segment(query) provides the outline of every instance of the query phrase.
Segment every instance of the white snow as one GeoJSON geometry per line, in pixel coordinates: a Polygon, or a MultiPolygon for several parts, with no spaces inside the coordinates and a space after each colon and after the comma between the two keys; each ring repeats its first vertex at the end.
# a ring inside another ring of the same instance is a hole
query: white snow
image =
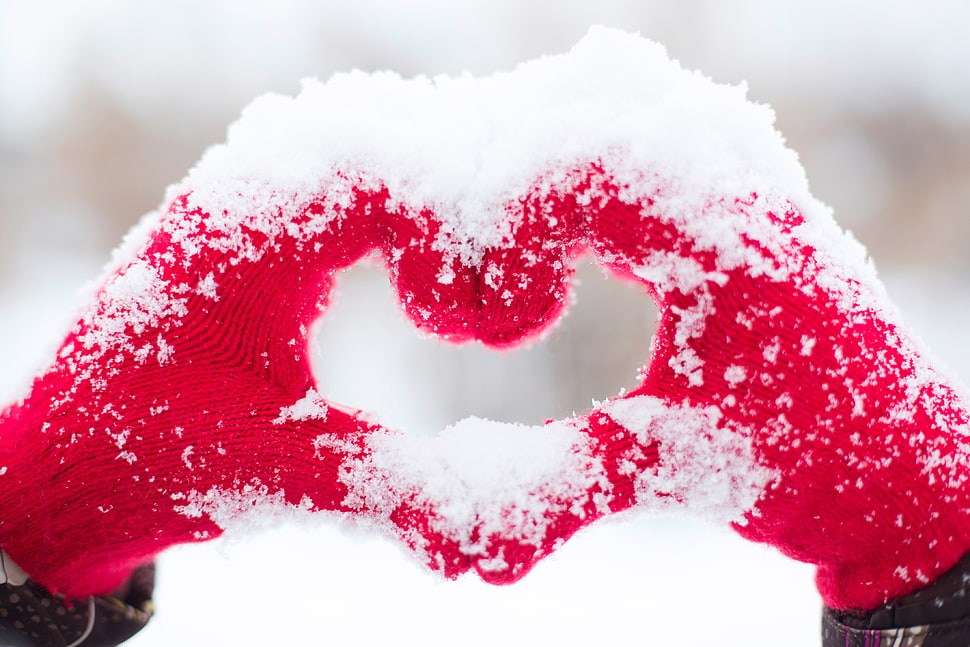
{"type": "Polygon", "coordinates": [[[776,476],[771,470],[759,465],[751,443],[752,433],[725,425],[721,421],[721,412],[715,407],[700,409],[687,406],[671,406],[656,397],[639,396],[633,398],[619,399],[606,404],[603,409],[612,419],[636,434],[642,445],[647,446],[652,441],[660,442],[660,465],[641,474],[637,480],[638,505],[644,509],[661,510],[683,506],[702,517],[718,523],[736,522],[744,524],[743,514],[751,510],[755,503],[776,476]]]}
{"type": "Polygon", "coordinates": [[[284,491],[271,492],[267,486],[257,483],[249,483],[243,486],[225,490],[213,487],[204,493],[194,489],[187,494],[176,493],[172,495],[176,510],[190,518],[197,518],[205,515],[217,524],[225,528],[239,528],[239,518],[245,518],[249,533],[255,529],[262,529],[298,518],[303,518],[312,507],[312,502],[305,499],[295,506],[287,503],[284,491]]]}
{"type": "MultiPolygon", "coordinates": [[[[810,196],[802,167],[773,127],[774,115],[768,107],[747,101],[745,87],[719,85],[669,59],[661,45],[614,29],[593,28],[570,52],[523,63],[512,72],[477,78],[469,76],[404,79],[393,73],[339,73],[326,82],[305,80],[300,96],[265,95],[253,102],[230,128],[226,144],[210,148],[185,180],[169,189],[170,199],[190,192],[189,202],[214,214],[237,214],[215,222],[225,233],[224,243],[247,256],[258,254],[239,233],[240,222],[272,237],[286,227],[285,218],[260,216],[256,208],[271,204],[291,214],[325,188],[325,197],[339,207],[351,204],[351,186],[387,187],[393,204],[402,204],[413,212],[431,208],[444,224],[437,243],[468,264],[476,264],[484,248],[507,245],[507,203],[537,186],[539,192],[567,191],[573,168],[600,161],[618,183],[622,199],[632,204],[650,196],[660,202],[657,209],[708,248],[718,249],[726,269],[744,263],[770,271],[751,251],[738,243],[737,210],[721,201],[758,194],[756,201],[783,211],[787,200],[793,201],[809,221],[798,235],[836,261],[837,273],[872,278],[862,247],[836,227],[827,208],[810,196]],[[709,211],[710,218],[696,219],[697,211],[709,211]]],[[[679,269],[666,274],[680,284],[702,280],[678,258],[679,269]]],[[[749,232],[771,248],[772,226],[749,228],[749,232]]],[[[441,281],[449,282],[450,273],[442,267],[441,281]]],[[[604,196],[595,186],[590,189],[599,200],[604,196]]]]}
{"type": "MultiPolygon", "coordinates": [[[[94,304],[95,311],[86,315],[87,320],[96,322],[95,326],[88,328],[78,340],[90,350],[89,359],[95,359],[119,347],[129,346],[131,337],[156,327],[165,319],[182,317],[187,313],[186,300],[178,295],[185,291],[160,279],[158,269],[140,259],[127,265],[111,278],[99,293],[99,299],[94,304]]],[[[156,347],[149,346],[142,349],[138,357],[143,361],[153,354],[161,364],[171,359],[172,351],[164,339],[159,338],[156,347]]]]}
{"type": "Polygon", "coordinates": [[[281,409],[279,417],[274,420],[274,424],[280,424],[290,421],[296,421],[313,419],[320,420],[325,420],[329,409],[326,401],[314,388],[310,388],[304,397],[292,405],[281,409]]]}
{"type": "Polygon", "coordinates": [[[391,511],[400,501],[413,494],[430,503],[436,514],[431,526],[445,536],[460,541],[472,555],[477,549],[470,535],[477,525],[484,536],[495,533],[541,546],[548,526],[554,519],[551,513],[552,506],[578,507],[589,498],[589,489],[595,484],[608,486],[598,460],[591,456],[585,434],[567,422],[532,427],[468,417],[447,428],[437,437],[397,435],[372,437],[369,442],[371,453],[364,461],[352,464],[345,480],[351,488],[350,504],[370,509],[391,511]]]}

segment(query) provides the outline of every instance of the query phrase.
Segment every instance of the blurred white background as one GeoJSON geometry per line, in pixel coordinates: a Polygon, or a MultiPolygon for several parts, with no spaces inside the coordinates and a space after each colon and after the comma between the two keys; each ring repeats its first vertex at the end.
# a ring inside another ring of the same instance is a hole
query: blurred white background
{"type": "MultiPolygon", "coordinates": [[[[965,287],[970,269],[970,91],[970,5],[962,0],[733,0],[598,0],[466,0],[246,1],[238,0],[0,0],[0,396],[13,398],[71,319],[77,289],[92,278],[127,228],[161,201],[165,186],[178,180],[254,96],[269,91],[294,94],[302,77],[326,78],[336,71],[392,69],[405,76],[508,71],[519,61],[568,50],[594,23],[623,28],[665,43],[672,57],[724,83],[748,82],[751,98],[774,106],[779,128],[802,158],[816,196],[834,207],[838,219],[867,245],[910,323],[959,374],[970,377],[970,295],[965,287]]],[[[581,644],[587,642],[777,645],[783,632],[786,644],[817,645],[818,604],[809,568],[690,521],[630,519],[587,531],[516,587],[494,590],[469,577],[449,585],[427,576],[391,545],[326,528],[287,529],[223,547],[192,546],[163,557],[156,621],[133,645],[377,644],[419,641],[429,644],[581,644]]],[[[632,383],[646,355],[653,314],[644,297],[586,267],[572,313],[547,342],[525,351],[495,355],[478,348],[452,349],[414,334],[400,319],[379,269],[358,267],[344,282],[338,302],[319,333],[318,374],[325,392],[340,401],[379,410],[386,423],[418,431],[434,430],[470,414],[532,423],[578,411],[632,383]]]]}

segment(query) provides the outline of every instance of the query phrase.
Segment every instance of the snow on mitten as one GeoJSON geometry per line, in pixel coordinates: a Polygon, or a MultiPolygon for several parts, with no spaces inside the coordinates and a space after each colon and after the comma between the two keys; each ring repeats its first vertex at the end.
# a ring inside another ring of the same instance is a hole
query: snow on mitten
{"type": "Polygon", "coordinates": [[[970,417],[963,392],[929,362],[923,349],[904,331],[877,278],[852,254],[854,245],[827,222],[811,203],[789,200],[786,194],[750,175],[707,187],[698,195],[681,180],[650,174],[636,177],[621,159],[596,162],[557,185],[552,195],[539,191],[525,201],[529,212],[551,214],[561,231],[540,234],[546,241],[569,230],[617,274],[641,282],[662,311],[650,358],[639,386],[577,419],[553,424],[571,426],[588,437],[572,446],[579,472],[561,480],[566,497],[550,485],[523,504],[531,516],[524,528],[511,522],[483,542],[494,561],[478,563],[483,577],[498,582],[517,580],[533,561],[600,516],[634,507],[684,506],[716,520],[729,521],[745,538],[773,545],[792,558],[818,565],[817,584],[827,606],[843,609],[869,609],[926,585],[953,566],[970,548],[970,417]],[[576,497],[575,486],[587,482],[587,494],[576,497]]]}
{"type": "MultiPolygon", "coordinates": [[[[307,352],[307,329],[325,306],[334,272],[373,249],[381,220],[366,215],[383,196],[364,193],[349,181],[285,214],[273,209],[276,198],[267,194],[254,204],[239,198],[224,211],[199,209],[184,194],[172,200],[164,213],[148,218],[106,275],[92,301],[60,347],[50,368],[35,380],[27,397],[0,413],[0,545],[37,582],[72,597],[111,591],[139,566],[170,545],[217,537],[228,523],[250,510],[331,511],[369,515],[345,502],[349,489],[339,480],[343,460],[364,453],[367,435],[388,433],[353,410],[328,405],[315,390],[307,352]]],[[[466,570],[466,558],[440,536],[421,537],[423,512],[400,500],[377,523],[393,526],[432,565],[450,575],[466,570]]]]}

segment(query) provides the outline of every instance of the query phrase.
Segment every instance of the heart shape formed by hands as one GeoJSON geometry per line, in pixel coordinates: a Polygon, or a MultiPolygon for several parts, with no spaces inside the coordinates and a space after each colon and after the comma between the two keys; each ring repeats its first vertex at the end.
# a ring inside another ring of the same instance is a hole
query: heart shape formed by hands
{"type": "Polygon", "coordinates": [[[567,56],[544,59],[495,77],[403,81],[391,75],[352,74],[306,85],[300,98],[261,98],[170,195],[163,211],[147,218],[108,271],[95,298],[27,398],[0,415],[4,488],[0,497],[0,544],[38,581],[74,596],[112,589],[137,565],[171,544],[212,538],[254,509],[328,511],[358,517],[404,539],[429,565],[453,577],[474,566],[489,582],[512,582],[576,531],[601,517],[636,506],[686,505],[819,567],[819,588],[829,605],[866,609],[917,587],[955,563],[970,544],[966,480],[968,415],[960,399],[901,330],[862,251],[809,194],[798,163],[772,128],[769,111],[670,62],[659,47],[625,34],[596,29],[567,56]],[[307,357],[308,328],[325,309],[336,274],[367,256],[380,256],[411,322],[440,338],[509,348],[542,332],[563,313],[572,265],[587,253],[619,277],[640,282],[662,310],[649,364],[636,388],[580,417],[531,428],[468,419],[433,440],[400,435],[317,392],[307,357]]]}

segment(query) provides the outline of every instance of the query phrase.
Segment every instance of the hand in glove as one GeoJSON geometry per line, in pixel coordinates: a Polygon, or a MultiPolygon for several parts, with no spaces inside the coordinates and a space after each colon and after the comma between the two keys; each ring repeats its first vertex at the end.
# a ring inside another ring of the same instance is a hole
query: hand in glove
{"type": "Polygon", "coordinates": [[[190,206],[187,196],[176,197],[163,215],[149,219],[109,272],[45,372],[36,379],[27,397],[0,413],[0,545],[36,581],[71,598],[112,591],[136,568],[170,545],[218,537],[227,524],[247,513],[332,511],[362,517],[405,539],[430,565],[452,576],[467,569],[468,560],[453,542],[426,527],[433,512],[413,498],[383,505],[380,514],[346,502],[349,487],[340,479],[345,462],[366,456],[368,436],[390,433],[357,412],[327,403],[316,391],[308,359],[307,330],[325,306],[335,272],[394,237],[388,218],[370,218],[387,197],[349,188],[344,206],[312,196],[302,209],[285,214],[273,209],[273,198],[222,214],[190,206]]]}
{"type": "MultiPolygon", "coordinates": [[[[515,268],[549,241],[568,241],[554,262],[568,261],[568,251],[586,247],[615,272],[640,282],[662,311],[649,362],[638,387],[568,424],[583,434],[572,450],[585,471],[557,477],[566,489],[587,481],[586,496],[537,494],[528,505],[546,510],[523,528],[510,524],[491,533],[487,551],[495,560],[479,571],[491,581],[513,581],[578,528],[604,515],[637,506],[681,505],[732,523],[745,538],[774,545],[789,557],[818,565],[818,588],[829,607],[866,610],[929,584],[970,550],[967,483],[970,473],[970,426],[965,400],[900,325],[882,287],[852,241],[811,203],[812,217],[771,184],[745,188],[745,178],[699,189],[631,165],[620,157],[583,166],[557,181],[552,192],[538,189],[521,199],[523,215],[513,250],[501,252],[515,268]]],[[[498,278],[498,290],[512,289],[518,280],[511,274],[498,278]]],[[[559,285],[530,285],[540,295],[556,293],[559,285]]]]}

